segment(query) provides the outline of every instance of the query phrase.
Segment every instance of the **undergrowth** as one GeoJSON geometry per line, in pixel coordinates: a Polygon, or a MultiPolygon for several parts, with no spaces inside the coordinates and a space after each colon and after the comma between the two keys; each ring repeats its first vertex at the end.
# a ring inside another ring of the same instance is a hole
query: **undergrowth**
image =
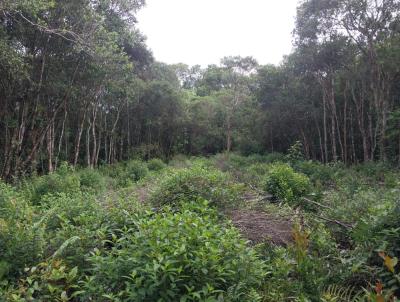
{"type": "Polygon", "coordinates": [[[296,147],[286,156],[279,154],[245,156],[222,154],[209,158],[175,156],[168,164],[158,159],[147,161],[135,160],[95,169],[74,169],[65,164],[52,174],[23,179],[13,187],[0,182],[0,301],[255,301],[336,301],[395,301],[399,297],[400,279],[398,260],[400,254],[400,172],[386,164],[368,163],[349,168],[340,163],[327,165],[303,159],[296,147]],[[249,245],[239,231],[229,221],[229,210],[248,210],[250,206],[255,211],[264,211],[292,222],[292,241],[285,246],[277,246],[267,241],[255,246],[249,245]],[[146,195],[138,201],[138,191],[146,189],[146,195]],[[244,195],[253,196],[256,201],[248,202],[244,195]]]}

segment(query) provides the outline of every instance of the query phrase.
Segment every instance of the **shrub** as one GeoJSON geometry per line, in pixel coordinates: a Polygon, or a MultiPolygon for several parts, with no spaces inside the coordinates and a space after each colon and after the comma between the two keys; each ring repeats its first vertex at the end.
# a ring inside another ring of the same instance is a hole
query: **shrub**
{"type": "Polygon", "coordinates": [[[235,298],[228,301],[252,301],[247,297],[259,286],[263,276],[263,264],[252,249],[248,248],[235,229],[230,226],[224,227],[217,223],[217,214],[205,204],[197,205],[185,204],[179,214],[169,211],[140,219],[136,223],[136,227],[125,232],[122,237],[114,240],[112,249],[108,251],[96,251],[90,259],[93,268],[92,272],[93,276],[86,281],[84,299],[88,300],[99,301],[105,298],[121,301],[218,301],[222,301],[231,292],[235,292],[235,298]]]}
{"type": "Polygon", "coordinates": [[[22,197],[11,187],[0,182],[0,280],[5,277],[10,278],[18,276],[22,271],[26,265],[32,264],[40,258],[46,245],[43,238],[44,234],[44,228],[42,223],[38,222],[34,211],[22,197]]]}
{"type": "Polygon", "coordinates": [[[166,166],[166,164],[160,159],[152,159],[148,161],[147,166],[150,171],[159,171],[165,168],[166,166]]]}
{"type": "Polygon", "coordinates": [[[242,156],[234,153],[226,154],[226,157],[232,167],[236,168],[240,168],[246,166],[250,163],[250,159],[248,157],[242,156]]]}
{"type": "Polygon", "coordinates": [[[149,170],[146,163],[142,161],[138,160],[132,160],[127,162],[114,164],[113,165],[101,167],[100,170],[102,174],[108,176],[110,179],[107,181],[118,188],[127,187],[131,185],[139,180],[143,178],[148,174],[149,170]]]}
{"type": "Polygon", "coordinates": [[[243,186],[231,182],[226,174],[214,169],[209,169],[199,166],[194,166],[193,168],[177,170],[166,176],[159,186],[150,197],[150,201],[157,206],[169,205],[174,207],[178,207],[183,202],[196,200],[200,198],[208,200],[212,206],[224,207],[236,204],[240,199],[243,186]]]}
{"type": "Polygon", "coordinates": [[[253,164],[249,166],[246,167],[243,172],[240,176],[243,182],[252,184],[258,186],[262,185],[265,178],[268,173],[271,166],[270,164],[260,163],[258,164],[253,164]]]}
{"type": "Polygon", "coordinates": [[[45,218],[47,248],[45,257],[49,257],[61,246],[71,238],[77,237],[78,239],[71,243],[63,252],[63,259],[69,266],[78,266],[81,268],[87,266],[85,258],[90,251],[94,248],[102,245],[101,238],[101,233],[105,231],[108,222],[105,216],[105,212],[94,196],[87,193],[70,195],[63,194],[51,195],[45,196],[45,207],[42,207],[42,211],[45,218]]]}
{"type": "Polygon", "coordinates": [[[188,156],[180,154],[176,155],[171,159],[168,161],[168,165],[172,167],[179,168],[186,168],[191,166],[191,163],[188,156]]]}
{"type": "Polygon", "coordinates": [[[304,158],[303,149],[303,145],[300,141],[296,141],[288,150],[287,158],[290,162],[294,162],[305,159],[304,158]]]}
{"type": "Polygon", "coordinates": [[[281,153],[273,152],[264,156],[264,162],[267,163],[272,163],[282,161],[286,160],[285,159],[285,155],[281,153]]]}
{"type": "Polygon", "coordinates": [[[324,185],[329,185],[334,184],[337,176],[336,169],[327,165],[322,164],[321,162],[311,161],[300,161],[296,162],[294,166],[295,170],[304,174],[308,176],[313,183],[320,183],[324,185]]]}
{"type": "Polygon", "coordinates": [[[281,200],[285,201],[289,203],[295,203],[296,201],[310,192],[310,182],[308,177],[303,174],[295,172],[292,167],[287,164],[281,163],[276,163],[271,166],[270,170],[264,185],[265,190],[270,193],[275,197],[281,200]]]}
{"type": "Polygon", "coordinates": [[[84,191],[94,193],[99,193],[104,192],[106,188],[106,184],[105,179],[99,172],[99,171],[92,169],[84,169],[79,172],[79,175],[80,183],[82,191],[84,191]]]}
{"type": "Polygon", "coordinates": [[[145,177],[148,173],[148,169],[146,163],[136,160],[132,160],[134,161],[129,161],[126,166],[126,174],[129,179],[136,182],[137,181],[145,177]]]}
{"type": "Polygon", "coordinates": [[[31,301],[71,301],[72,298],[78,294],[78,268],[76,267],[71,269],[61,261],[51,259],[28,269],[28,275],[20,280],[18,287],[8,289],[4,294],[6,301],[14,302],[31,301]]]}
{"type": "Polygon", "coordinates": [[[25,188],[28,197],[32,203],[36,205],[41,203],[43,197],[49,194],[55,194],[59,193],[74,194],[80,191],[80,182],[79,175],[72,170],[67,164],[63,164],[56,172],[37,178],[32,180],[31,184],[28,184],[25,188]]]}
{"type": "Polygon", "coordinates": [[[267,269],[270,273],[263,284],[263,301],[272,301],[281,302],[293,300],[289,297],[299,297],[300,299],[294,301],[321,301],[320,292],[324,285],[330,282],[331,268],[332,263],[328,261],[327,256],[335,247],[331,240],[330,236],[326,229],[321,225],[317,226],[322,228],[322,234],[318,231],[312,232],[302,229],[299,225],[295,225],[293,232],[293,242],[285,248],[276,246],[266,243],[257,247],[259,253],[263,255],[267,269]]]}

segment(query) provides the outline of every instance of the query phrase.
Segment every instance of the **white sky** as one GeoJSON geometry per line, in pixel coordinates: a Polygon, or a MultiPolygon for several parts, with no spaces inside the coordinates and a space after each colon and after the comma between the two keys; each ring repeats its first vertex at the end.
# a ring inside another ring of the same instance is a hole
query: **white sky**
{"type": "Polygon", "coordinates": [[[148,38],[147,43],[154,53],[156,60],[171,64],[181,62],[190,65],[200,64],[204,67],[213,63],[218,64],[222,57],[232,55],[253,56],[262,64],[272,63],[276,64],[280,62],[284,54],[289,54],[292,48],[292,32],[294,28],[294,20],[296,12],[297,0],[147,0],[147,5],[139,13],[137,17],[139,22],[138,27],[148,38]]]}

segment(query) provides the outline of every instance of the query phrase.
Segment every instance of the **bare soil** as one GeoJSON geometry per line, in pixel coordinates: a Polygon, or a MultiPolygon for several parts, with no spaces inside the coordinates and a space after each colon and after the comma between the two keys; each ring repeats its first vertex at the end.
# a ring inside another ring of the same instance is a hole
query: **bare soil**
{"type": "Polygon", "coordinates": [[[292,241],[292,223],[288,220],[282,219],[282,217],[277,217],[261,211],[242,209],[238,209],[227,213],[233,223],[247,239],[251,241],[252,244],[256,244],[264,242],[271,242],[277,245],[285,246],[292,241]]]}

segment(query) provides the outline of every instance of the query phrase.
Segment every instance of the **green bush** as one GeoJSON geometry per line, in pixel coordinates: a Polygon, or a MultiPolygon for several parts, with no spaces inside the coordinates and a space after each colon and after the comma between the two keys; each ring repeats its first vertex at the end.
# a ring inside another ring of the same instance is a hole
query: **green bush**
{"type": "MultiPolygon", "coordinates": [[[[295,225],[292,231],[293,237],[293,241],[285,248],[266,243],[257,247],[257,249],[265,262],[267,269],[270,273],[267,277],[263,284],[262,295],[265,301],[272,301],[281,302],[293,300],[290,297],[298,297],[299,299],[293,301],[321,301],[321,291],[326,284],[330,284],[333,274],[340,274],[340,272],[336,272],[332,265],[337,265],[332,259],[336,259],[339,255],[339,251],[336,250],[336,246],[331,237],[329,231],[321,224],[317,224],[314,231],[302,229],[299,225],[295,225]]],[[[335,301],[343,301],[341,300],[332,300],[335,301]]]]}
{"type": "Polygon", "coordinates": [[[49,194],[55,194],[59,193],[74,194],[80,191],[80,180],[79,175],[72,170],[67,164],[63,164],[56,172],[34,179],[28,184],[28,182],[25,186],[25,191],[27,196],[32,203],[36,205],[41,203],[43,197],[49,194]]]}
{"type": "Polygon", "coordinates": [[[49,257],[66,242],[75,237],[79,239],[69,244],[62,254],[63,259],[69,266],[78,266],[85,269],[87,265],[85,258],[94,248],[102,246],[102,233],[106,232],[107,226],[114,221],[108,222],[104,210],[94,196],[87,193],[82,194],[70,195],[61,194],[45,196],[45,207],[41,208],[43,213],[46,218],[46,236],[47,248],[45,256],[49,257]]]}
{"type": "Polygon", "coordinates": [[[168,161],[168,165],[172,167],[179,168],[186,168],[191,166],[191,162],[188,156],[180,154],[173,156],[173,158],[168,161]]]}
{"type": "Polygon", "coordinates": [[[226,154],[226,157],[230,165],[231,166],[235,168],[240,168],[246,166],[250,164],[250,160],[249,157],[244,156],[233,153],[229,153],[231,154],[226,154]]]}
{"type": "Polygon", "coordinates": [[[0,281],[5,277],[9,278],[16,277],[22,272],[26,265],[30,265],[36,262],[41,256],[46,246],[45,240],[43,239],[45,231],[43,226],[33,209],[13,188],[0,182],[0,281]]]}
{"type": "Polygon", "coordinates": [[[240,178],[243,182],[251,184],[257,186],[257,187],[262,186],[263,182],[271,167],[271,165],[269,164],[263,163],[259,163],[257,164],[253,164],[249,166],[242,170],[242,173],[240,174],[240,178]]]}
{"type": "Polygon", "coordinates": [[[179,214],[170,211],[142,218],[137,221],[134,229],[126,230],[122,237],[114,240],[112,249],[108,251],[96,251],[90,259],[92,263],[92,276],[85,282],[83,300],[100,301],[106,298],[121,301],[228,301],[229,293],[235,293],[229,301],[254,301],[250,296],[260,284],[264,276],[263,265],[252,249],[248,248],[235,229],[229,226],[225,227],[218,224],[216,213],[204,204],[197,205],[185,204],[179,214]]]}
{"type": "Polygon", "coordinates": [[[273,152],[264,156],[264,162],[267,163],[271,163],[283,161],[285,160],[285,155],[281,153],[273,152]]]}
{"type": "Polygon", "coordinates": [[[299,173],[295,172],[292,167],[287,164],[281,163],[276,163],[272,165],[270,169],[264,185],[264,189],[275,197],[286,202],[290,203],[294,203],[298,201],[302,197],[309,193],[311,188],[309,179],[306,175],[299,173]]]}
{"type": "Polygon", "coordinates": [[[166,164],[160,159],[152,159],[148,161],[147,166],[150,171],[159,171],[165,168],[166,166],[166,164]]]}
{"type": "Polygon", "coordinates": [[[336,169],[328,165],[325,165],[319,162],[313,161],[299,161],[294,164],[294,169],[308,176],[313,183],[320,183],[324,185],[331,185],[335,184],[336,178],[337,176],[336,169]]]}
{"type": "Polygon", "coordinates": [[[146,163],[136,160],[132,160],[134,161],[129,161],[126,166],[126,174],[129,179],[136,182],[137,181],[145,177],[148,173],[148,169],[146,163]]]}
{"type": "Polygon", "coordinates": [[[287,160],[291,162],[295,162],[304,159],[303,148],[304,150],[303,145],[300,141],[297,141],[288,149],[287,160]]]}
{"type": "Polygon", "coordinates": [[[366,183],[369,185],[379,185],[384,186],[388,188],[394,188],[400,186],[400,178],[398,174],[396,174],[392,167],[388,163],[382,162],[366,162],[361,164],[354,167],[354,170],[359,173],[358,178],[364,178],[366,183]]]}
{"type": "Polygon", "coordinates": [[[96,193],[100,193],[104,192],[106,188],[106,184],[104,176],[100,174],[98,170],[90,169],[86,169],[79,171],[79,175],[80,183],[82,191],[96,193]]]}
{"type": "Polygon", "coordinates": [[[108,182],[117,188],[127,187],[138,181],[148,175],[149,170],[146,163],[142,161],[138,160],[132,160],[126,162],[114,164],[109,166],[105,166],[100,168],[101,174],[105,175],[105,176],[109,177],[108,182]]]}
{"type": "Polygon", "coordinates": [[[161,182],[159,186],[150,197],[150,201],[157,206],[169,205],[177,208],[183,202],[196,200],[201,198],[209,201],[212,206],[223,207],[231,206],[238,203],[244,186],[231,182],[228,176],[222,172],[214,169],[209,169],[199,166],[195,166],[191,168],[176,170],[165,177],[161,182]]]}
{"type": "Polygon", "coordinates": [[[71,301],[78,294],[78,268],[76,267],[71,269],[62,262],[64,261],[50,259],[50,260],[40,263],[36,266],[28,268],[27,276],[21,279],[17,288],[10,288],[3,294],[6,301],[13,302],[38,301],[71,301]]]}

